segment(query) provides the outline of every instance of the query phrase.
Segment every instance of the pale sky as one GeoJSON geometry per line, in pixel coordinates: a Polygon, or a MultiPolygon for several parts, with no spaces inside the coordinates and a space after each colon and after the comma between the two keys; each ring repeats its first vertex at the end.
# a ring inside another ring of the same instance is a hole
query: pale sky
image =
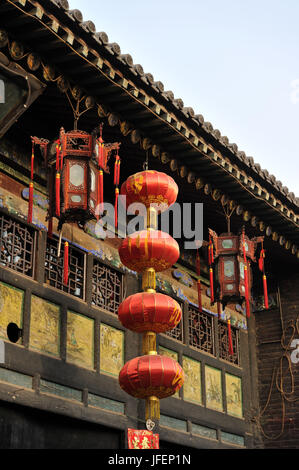
{"type": "Polygon", "coordinates": [[[110,42],[116,42],[120,45],[122,53],[130,53],[135,64],[143,65],[145,73],[151,73],[157,81],[163,81],[166,90],[172,90],[176,98],[182,98],[186,106],[191,106],[196,114],[200,114],[232,142],[272,174],[299,197],[299,59],[299,0],[151,0],[147,2],[136,0],[115,0],[108,2],[97,0],[69,0],[70,9],[81,9],[85,20],[91,20],[95,23],[97,31],[104,31],[108,34],[110,42]]]}

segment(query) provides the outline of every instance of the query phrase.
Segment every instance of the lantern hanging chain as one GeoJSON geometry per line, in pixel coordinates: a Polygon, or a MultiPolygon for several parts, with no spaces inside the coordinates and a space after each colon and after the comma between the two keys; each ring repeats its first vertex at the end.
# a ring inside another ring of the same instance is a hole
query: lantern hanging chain
{"type": "Polygon", "coordinates": [[[231,218],[235,211],[236,210],[236,206],[231,209],[227,208],[226,210],[225,206],[221,200],[221,203],[223,210],[224,213],[227,221],[227,229],[229,234],[231,231],[231,218]]]}
{"type": "Polygon", "coordinates": [[[150,170],[149,169],[149,157],[148,150],[146,150],[146,159],[143,165],[143,169],[146,171],[150,170]]]}
{"type": "Polygon", "coordinates": [[[86,95],[85,95],[80,98],[76,99],[76,106],[75,108],[68,93],[68,90],[66,90],[65,93],[70,105],[73,112],[74,120],[74,130],[77,130],[78,124],[80,117],[94,107],[93,106],[93,105],[88,107],[84,110],[81,113],[80,110],[80,105],[82,102],[86,97],[86,95]]]}
{"type": "Polygon", "coordinates": [[[299,335],[299,315],[296,320],[290,320],[287,326],[282,330],[281,345],[283,352],[279,360],[278,364],[274,367],[269,391],[265,406],[259,414],[253,417],[253,419],[264,437],[268,440],[277,440],[283,435],[285,428],[286,402],[291,403],[295,403],[299,401],[299,398],[294,397],[295,391],[295,386],[294,373],[292,369],[292,362],[290,356],[291,345],[296,335],[299,335]],[[276,389],[280,394],[282,406],[281,415],[281,427],[280,431],[276,436],[270,435],[265,432],[262,424],[261,423],[261,419],[270,405],[271,398],[274,386],[275,383],[276,389]],[[288,373],[291,382],[290,391],[285,391],[284,386],[285,378],[288,373]],[[286,333],[290,328],[292,332],[289,341],[286,342],[286,333]],[[283,364],[286,359],[287,367],[284,372],[283,364]]]}

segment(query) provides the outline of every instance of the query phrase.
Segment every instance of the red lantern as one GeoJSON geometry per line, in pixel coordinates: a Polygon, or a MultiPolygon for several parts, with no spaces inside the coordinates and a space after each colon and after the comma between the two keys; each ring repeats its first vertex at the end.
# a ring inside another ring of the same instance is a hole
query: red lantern
{"type": "Polygon", "coordinates": [[[225,306],[228,302],[237,303],[242,303],[245,299],[246,305],[247,316],[250,316],[250,302],[251,296],[250,292],[252,284],[252,277],[250,265],[250,261],[256,262],[255,254],[257,243],[263,241],[263,237],[258,237],[251,240],[245,235],[244,231],[239,235],[234,235],[230,233],[224,233],[219,236],[210,229],[210,234],[213,239],[213,244],[215,251],[214,255],[216,284],[214,291],[215,301],[221,302],[225,306]]]}
{"type": "Polygon", "coordinates": [[[66,133],[62,127],[61,129],[59,139],[51,143],[47,140],[34,137],[32,141],[41,146],[44,157],[49,168],[49,186],[50,190],[49,213],[49,218],[56,217],[59,219],[59,230],[64,222],[79,222],[83,223],[93,218],[98,218],[99,214],[99,209],[103,203],[103,171],[109,173],[110,171],[107,165],[111,151],[119,149],[121,143],[105,144],[101,138],[97,139],[95,133],[91,134],[78,130],[74,130],[66,133]],[[51,190],[55,187],[55,191],[51,190]]]}
{"type": "Polygon", "coordinates": [[[161,212],[169,207],[176,201],[178,193],[178,187],[174,180],[169,176],[167,174],[155,171],[148,170],[136,174],[129,177],[125,183],[121,186],[121,195],[125,195],[127,198],[127,207],[133,203],[141,203],[148,207],[152,204],[163,205],[165,206],[160,208],[161,212]]]}
{"type": "Polygon", "coordinates": [[[135,358],[128,362],[121,370],[119,376],[119,382],[122,389],[131,396],[147,400],[147,405],[146,418],[154,419],[159,418],[160,410],[159,403],[159,399],[167,398],[175,394],[182,386],[184,382],[184,373],[182,368],[176,361],[169,357],[156,355],[149,355],[135,358]]]}
{"type": "Polygon", "coordinates": [[[148,332],[162,333],[175,328],[181,320],[182,312],[178,303],[170,297],[163,294],[146,292],[132,295],[125,300],[120,306],[118,310],[118,317],[123,326],[131,330],[139,333],[148,332]]]}
{"type": "Polygon", "coordinates": [[[152,230],[144,230],[130,235],[124,240],[119,249],[120,258],[122,263],[130,269],[134,271],[141,272],[152,267],[157,272],[165,270],[171,267],[179,259],[179,247],[177,242],[168,234],[160,231],[152,230]]]}

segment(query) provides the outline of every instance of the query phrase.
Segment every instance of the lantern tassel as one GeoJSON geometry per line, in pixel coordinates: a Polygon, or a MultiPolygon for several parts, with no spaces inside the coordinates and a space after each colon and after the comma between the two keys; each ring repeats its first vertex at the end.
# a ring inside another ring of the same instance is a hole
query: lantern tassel
{"type": "Polygon", "coordinates": [[[59,217],[60,217],[60,173],[57,173],[56,176],[56,216],[59,217]]]}
{"type": "Polygon", "coordinates": [[[267,284],[267,278],[265,274],[263,276],[263,281],[264,295],[264,299],[265,309],[269,309],[268,293],[267,284]]]}
{"type": "Polygon", "coordinates": [[[28,217],[27,219],[28,223],[32,223],[33,217],[33,207],[34,191],[34,187],[33,183],[30,183],[29,188],[29,200],[28,213],[28,217]]]}
{"type": "MultiPolygon", "coordinates": [[[[202,312],[202,297],[201,286],[201,282],[200,277],[199,277],[197,281],[198,299],[198,307],[200,312],[202,312]]],[[[200,259],[199,252],[197,249],[196,264],[196,271],[198,276],[200,276],[201,270],[200,269],[200,259]]]]}
{"type": "Polygon", "coordinates": [[[213,268],[210,268],[210,290],[211,304],[215,303],[214,302],[214,281],[213,268]]]}
{"type": "Polygon", "coordinates": [[[120,157],[117,155],[116,157],[114,169],[114,185],[117,186],[119,185],[119,179],[120,181],[119,174],[120,173],[119,171],[120,157]]]}
{"type": "Polygon", "coordinates": [[[103,173],[102,169],[99,173],[99,209],[100,215],[102,215],[104,207],[103,206],[104,202],[104,198],[103,193],[104,193],[104,189],[103,185],[104,185],[103,177],[103,173]]]}
{"type": "Polygon", "coordinates": [[[248,272],[247,261],[245,245],[245,239],[244,230],[243,233],[243,248],[244,268],[244,277],[245,291],[246,311],[247,318],[250,318],[250,302],[249,285],[248,272]]]}
{"type": "Polygon", "coordinates": [[[60,142],[58,139],[56,142],[56,169],[57,173],[59,170],[60,162],[59,164],[60,160],[60,142]]]}
{"type": "Polygon", "coordinates": [[[118,223],[118,204],[119,194],[119,190],[120,189],[116,188],[115,193],[115,228],[117,231],[118,223]]]}
{"type": "Polygon", "coordinates": [[[160,403],[158,398],[154,396],[152,396],[146,399],[146,420],[150,419],[153,420],[159,420],[160,418],[160,403]]]}
{"type": "Polygon", "coordinates": [[[248,272],[247,265],[245,265],[244,268],[244,272],[245,290],[246,310],[247,318],[250,318],[250,306],[249,293],[248,276],[248,272]]]}
{"type": "Polygon", "coordinates": [[[64,248],[64,260],[63,277],[63,281],[64,285],[68,285],[69,271],[69,244],[70,243],[66,242],[64,248]]]}
{"type": "Polygon", "coordinates": [[[231,322],[232,321],[228,320],[228,339],[229,353],[232,357],[234,353],[233,348],[232,333],[231,326],[231,322]]]}
{"type": "Polygon", "coordinates": [[[35,146],[33,141],[32,144],[32,148],[31,165],[31,181],[35,180],[34,179],[34,158],[35,160],[34,148],[35,146]]]}

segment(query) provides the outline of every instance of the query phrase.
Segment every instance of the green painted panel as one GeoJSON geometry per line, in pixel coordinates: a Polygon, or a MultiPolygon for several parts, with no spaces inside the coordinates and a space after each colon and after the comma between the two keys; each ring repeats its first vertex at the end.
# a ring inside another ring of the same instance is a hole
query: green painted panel
{"type": "Polygon", "coordinates": [[[208,438],[217,440],[217,433],[216,429],[214,429],[203,426],[193,423],[192,424],[192,434],[200,435],[200,436],[208,438]]]}
{"type": "Polygon", "coordinates": [[[49,382],[45,380],[41,380],[40,383],[40,390],[42,393],[53,394],[59,396],[63,398],[74,400],[82,402],[82,391],[81,391],[64,386],[55,383],[49,382]]]}
{"type": "Polygon", "coordinates": [[[182,420],[181,420],[171,417],[165,415],[161,415],[160,420],[160,425],[168,427],[182,431],[187,432],[187,422],[182,420]]]}
{"type": "Polygon", "coordinates": [[[221,434],[221,440],[224,442],[230,443],[241,446],[245,447],[245,440],[243,436],[241,436],[229,433],[222,431],[221,434]]]}
{"type": "Polygon", "coordinates": [[[88,393],[88,404],[91,406],[108,410],[114,412],[124,414],[125,412],[125,407],[124,403],[119,402],[99,396],[88,393]]]}
{"type": "Polygon", "coordinates": [[[32,387],[32,377],[17,372],[2,368],[0,368],[0,381],[6,382],[9,383],[31,389],[32,387]]]}

